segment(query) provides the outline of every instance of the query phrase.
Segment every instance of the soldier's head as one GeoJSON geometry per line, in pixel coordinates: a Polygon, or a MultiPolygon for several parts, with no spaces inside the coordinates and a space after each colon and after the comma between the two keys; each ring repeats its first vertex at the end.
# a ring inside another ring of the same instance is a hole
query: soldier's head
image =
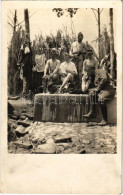
{"type": "Polygon", "coordinates": [[[78,34],[78,42],[82,42],[83,38],[83,35],[80,31],[78,34]]]}
{"type": "Polygon", "coordinates": [[[93,52],[90,48],[87,52],[87,56],[88,58],[92,58],[93,54],[93,52]]]}
{"type": "Polygon", "coordinates": [[[67,63],[70,59],[70,54],[67,53],[67,51],[64,55],[65,56],[65,60],[67,63]]]}
{"type": "Polygon", "coordinates": [[[52,59],[55,59],[57,55],[57,51],[54,47],[51,52],[52,56],[52,59]]]}

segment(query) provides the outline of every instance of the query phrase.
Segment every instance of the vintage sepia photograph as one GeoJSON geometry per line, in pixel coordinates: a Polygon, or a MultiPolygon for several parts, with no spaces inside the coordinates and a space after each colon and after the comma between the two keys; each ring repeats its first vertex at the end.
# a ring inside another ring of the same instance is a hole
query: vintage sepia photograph
{"type": "Polygon", "coordinates": [[[1,25],[2,29],[1,48],[2,53],[1,80],[1,134],[0,138],[1,148],[1,152],[0,189],[1,193],[12,194],[117,194],[121,194],[121,157],[122,135],[122,62],[122,3],[120,0],[106,1],[102,0],[80,1],[28,1],[2,1],[2,16],[1,25]]]}
{"type": "Polygon", "coordinates": [[[7,9],[7,47],[8,57],[7,62],[8,112],[7,117],[8,127],[7,131],[8,149],[9,154],[117,154],[117,52],[118,54],[117,45],[116,12],[115,8],[41,8],[35,9],[31,8],[20,9],[18,6],[17,9],[7,9]]]}

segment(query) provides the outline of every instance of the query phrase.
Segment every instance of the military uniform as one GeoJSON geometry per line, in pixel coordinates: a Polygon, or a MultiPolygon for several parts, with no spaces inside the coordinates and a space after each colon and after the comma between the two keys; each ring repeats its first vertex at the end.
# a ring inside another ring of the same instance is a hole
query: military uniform
{"type": "Polygon", "coordinates": [[[99,69],[96,70],[95,79],[95,85],[97,86],[96,90],[98,95],[98,101],[102,100],[106,102],[107,101],[111,100],[114,96],[115,94],[115,90],[111,84],[110,83],[110,79],[108,74],[105,70],[99,69]]]}
{"type": "Polygon", "coordinates": [[[95,116],[95,100],[97,100],[100,105],[101,110],[102,114],[103,117],[101,122],[100,125],[106,125],[107,123],[107,109],[106,102],[112,99],[113,99],[113,98],[115,94],[115,90],[111,84],[110,83],[110,79],[107,72],[105,70],[101,69],[97,69],[95,72],[95,81],[96,89],[95,87],[92,91],[91,89],[89,96],[90,96],[90,112],[88,114],[84,115],[83,116],[83,117],[88,118],[96,117],[95,116]],[[96,95],[96,99],[95,97],[96,95]]]}

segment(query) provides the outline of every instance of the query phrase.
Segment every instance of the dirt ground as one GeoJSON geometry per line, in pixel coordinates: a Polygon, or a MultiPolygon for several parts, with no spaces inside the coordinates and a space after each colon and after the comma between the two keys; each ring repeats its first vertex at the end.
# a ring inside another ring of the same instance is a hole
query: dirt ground
{"type": "Polygon", "coordinates": [[[25,153],[40,154],[44,153],[61,154],[59,153],[66,154],[72,154],[70,153],[79,154],[103,154],[107,153],[109,154],[113,154],[117,152],[117,141],[116,143],[117,135],[117,129],[116,125],[108,125],[100,127],[96,124],[92,123],[58,123],[44,122],[46,123],[40,122],[33,122],[33,119],[29,116],[33,116],[34,108],[34,104],[30,101],[22,99],[17,100],[9,100],[9,103],[13,106],[15,110],[14,112],[14,116],[17,116],[16,119],[12,116],[8,116],[8,127],[9,125],[8,134],[8,153],[19,153],[23,154],[25,153]],[[22,122],[28,125],[24,127],[18,122],[22,122]],[[17,131],[18,127],[22,129],[24,133],[17,131]]]}

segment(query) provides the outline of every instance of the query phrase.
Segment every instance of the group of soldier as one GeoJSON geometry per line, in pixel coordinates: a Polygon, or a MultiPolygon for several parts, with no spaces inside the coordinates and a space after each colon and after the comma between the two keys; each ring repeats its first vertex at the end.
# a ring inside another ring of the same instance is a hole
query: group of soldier
{"type": "MultiPolygon", "coordinates": [[[[73,84],[74,88],[78,89],[78,93],[89,94],[91,103],[90,104],[90,112],[82,116],[89,118],[95,117],[95,100],[99,102],[103,117],[100,125],[107,125],[107,111],[106,102],[112,99],[115,94],[115,90],[111,84],[110,73],[109,75],[110,63],[103,59],[99,65],[98,58],[95,52],[91,46],[90,46],[87,41],[85,45],[83,42],[83,34],[80,32],[78,35],[78,40],[73,42],[69,53],[65,51],[64,54],[64,61],[61,63],[57,58],[57,51],[54,47],[51,52],[51,59],[46,61],[46,58],[43,49],[38,49],[35,56],[35,64],[32,68],[34,74],[37,80],[39,77],[39,84],[43,86],[43,93],[69,93],[69,87],[73,84]]],[[[25,71],[27,75],[29,73],[25,71]]]]}

